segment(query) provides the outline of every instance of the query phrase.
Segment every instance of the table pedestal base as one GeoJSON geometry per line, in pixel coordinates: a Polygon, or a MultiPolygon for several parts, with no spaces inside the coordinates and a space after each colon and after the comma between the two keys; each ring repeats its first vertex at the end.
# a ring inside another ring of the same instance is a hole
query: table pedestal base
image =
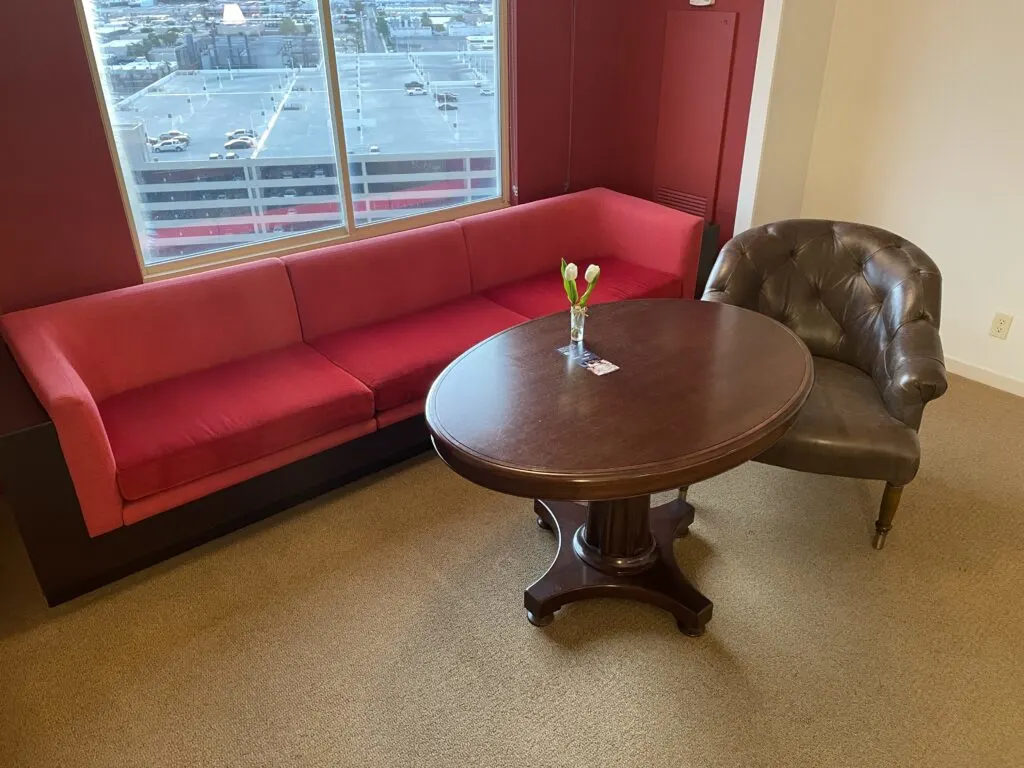
{"type": "Polygon", "coordinates": [[[524,600],[528,618],[535,626],[545,626],[552,621],[554,612],[568,603],[595,597],[629,598],[655,605],[673,614],[681,631],[690,636],[701,636],[712,614],[712,603],[685,579],[674,557],[673,540],[686,532],[694,517],[694,508],[680,498],[651,510],[649,496],[606,502],[592,502],[588,505],[559,501],[535,501],[538,526],[557,532],[558,552],[546,573],[525,591],[524,600]]]}

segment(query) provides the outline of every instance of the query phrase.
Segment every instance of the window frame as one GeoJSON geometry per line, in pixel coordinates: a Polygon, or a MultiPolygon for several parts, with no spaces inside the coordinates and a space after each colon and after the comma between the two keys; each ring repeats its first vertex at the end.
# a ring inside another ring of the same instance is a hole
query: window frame
{"type": "Polygon", "coordinates": [[[322,247],[347,243],[427,226],[508,207],[512,198],[510,133],[511,129],[510,62],[511,0],[493,0],[497,25],[496,36],[498,120],[499,138],[497,150],[500,184],[497,196],[491,199],[460,204],[441,209],[355,227],[355,215],[342,111],[340,86],[331,12],[331,0],[317,0],[328,98],[334,129],[334,143],[337,156],[339,189],[345,214],[345,224],[299,234],[184,257],[150,265],[146,264],[136,215],[117,144],[99,65],[89,29],[85,0],[74,0],[74,5],[104,130],[109,158],[113,166],[134,251],[144,283],[271,257],[277,257],[322,247]]]}

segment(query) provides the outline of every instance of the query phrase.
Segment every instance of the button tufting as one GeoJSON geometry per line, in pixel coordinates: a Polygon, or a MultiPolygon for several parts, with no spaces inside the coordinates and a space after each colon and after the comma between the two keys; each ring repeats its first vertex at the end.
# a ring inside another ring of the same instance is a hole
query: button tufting
{"type": "MultiPolygon", "coordinates": [[[[901,419],[905,407],[912,421],[920,417],[920,403],[902,403],[903,399],[914,399],[924,390],[906,388],[916,369],[926,378],[942,360],[937,334],[938,296],[921,288],[926,281],[941,279],[938,270],[925,254],[908,242],[876,228],[838,222],[793,220],[774,223],[744,234],[723,249],[718,261],[726,268],[742,261],[753,274],[731,286],[725,300],[760,310],[804,336],[813,353],[859,368],[874,378],[891,414],[901,419]],[[893,380],[894,371],[898,371],[899,383],[893,380]]],[[[944,380],[925,380],[929,391],[939,394],[945,389],[944,380]]]]}

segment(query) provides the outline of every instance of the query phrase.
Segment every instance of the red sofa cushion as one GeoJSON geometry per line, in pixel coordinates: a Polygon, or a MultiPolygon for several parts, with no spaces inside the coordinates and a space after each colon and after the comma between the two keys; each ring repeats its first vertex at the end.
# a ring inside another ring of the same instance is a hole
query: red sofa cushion
{"type": "Polygon", "coordinates": [[[124,498],[135,500],[253,460],[326,433],[374,416],[373,396],[367,388],[305,344],[299,344],[121,393],[98,404],[115,459],[117,483],[124,498]]]}
{"type": "Polygon", "coordinates": [[[41,329],[72,365],[96,401],[146,385],[301,342],[301,333],[296,306],[286,269],[279,259],[265,260],[83,297],[11,315],[12,327],[16,323],[41,329]]]}
{"type": "Polygon", "coordinates": [[[473,288],[478,293],[527,278],[557,271],[560,259],[576,263],[583,269],[589,262],[603,266],[613,258],[645,268],[677,276],[682,287],[677,296],[693,296],[704,223],[702,219],[649,201],[601,188],[596,188],[509,208],[460,220],[465,237],[473,288]]]}
{"type": "Polygon", "coordinates": [[[524,321],[524,317],[478,296],[469,297],[381,323],[328,336],[312,342],[313,346],[328,358],[351,373],[373,390],[377,409],[383,411],[423,398],[432,382],[445,366],[470,347],[492,335],[524,321]]]}
{"type": "MultiPolygon", "coordinates": [[[[595,304],[628,299],[651,298],[678,298],[682,295],[680,277],[612,258],[601,259],[602,275],[591,297],[590,303],[595,304]]],[[[557,271],[552,274],[548,273],[509,284],[483,292],[483,296],[519,314],[533,318],[568,310],[568,302],[557,271]]],[[[586,285],[581,278],[578,282],[581,291],[586,285]]],[[[581,272],[588,266],[582,263],[579,267],[581,272]]]]}
{"type": "Polygon", "coordinates": [[[593,261],[600,252],[596,222],[596,210],[588,194],[578,193],[541,200],[459,220],[465,237],[474,291],[479,293],[498,286],[554,270],[556,275],[561,258],[576,263],[593,261]]]}
{"type": "Polygon", "coordinates": [[[411,313],[469,295],[471,291],[468,259],[461,229],[457,223],[451,222],[284,257],[295,295],[306,341],[341,331],[372,324],[411,313]]]}

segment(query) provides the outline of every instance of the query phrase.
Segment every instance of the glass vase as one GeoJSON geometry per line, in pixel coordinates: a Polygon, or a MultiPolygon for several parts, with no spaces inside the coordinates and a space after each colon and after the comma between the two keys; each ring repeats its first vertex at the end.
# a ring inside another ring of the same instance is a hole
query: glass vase
{"type": "Polygon", "coordinates": [[[572,306],[570,312],[570,342],[582,344],[584,337],[584,331],[586,315],[586,307],[572,306]]]}

